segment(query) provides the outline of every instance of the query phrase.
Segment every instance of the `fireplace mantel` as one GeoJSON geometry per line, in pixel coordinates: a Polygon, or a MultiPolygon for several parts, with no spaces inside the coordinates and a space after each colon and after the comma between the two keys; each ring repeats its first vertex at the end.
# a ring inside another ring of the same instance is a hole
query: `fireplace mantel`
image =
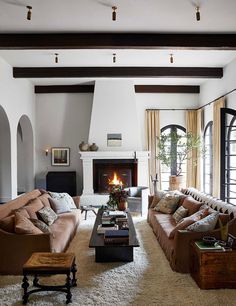
{"type": "Polygon", "coordinates": [[[149,179],[148,178],[148,167],[149,151],[85,151],[80,153],[83,164],[83,195],[94,195],[93,184],[93,160],[96,159],[135,159],[137,162],[137,174],[138,178],[137,180],[138,186],[148,186],[149,179]]]}

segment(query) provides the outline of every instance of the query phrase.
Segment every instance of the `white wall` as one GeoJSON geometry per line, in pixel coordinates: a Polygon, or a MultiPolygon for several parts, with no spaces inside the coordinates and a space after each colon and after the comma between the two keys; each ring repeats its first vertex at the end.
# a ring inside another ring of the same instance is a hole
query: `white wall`
{"type": "Polygon", "coordinates": [[[88,138],[90,121],[92,104],[93,94],[84,94],[44,94],[36,95],[36,161],[37,159],[36,170],[37,182],[44,180],[47,171],[77,171],[77,191],[79,195],[82,190],[82,164],[80,158],[78,145],[83,141],[87,142],[88,138]],[[70,147],[70,167],[51,166],[51,156],[50,152],[46,157],[44,150],[54,147],[70,147]]]}
{"type": "Polygon", "coordinates": [[[146,94],[142,94],[138,93],[140,94],[136,94],[136,103],[138,112],[138,116],[141,129],[142,133],[142,147],[145,151],[146,147],[146,140],[145,113],[145,109],[171,109],[167,111],[160,111],[160,124],[161,128],[167,125],[172,124],[177,124],[185,127],[185,110],[170,110],[174,108],[187,109],[193,109],[198,107],[198,94],[146,94]]]}
{"type": "Polygon", "coordinates": [[[20,118],[23,114],[27,115],[30,119],[34,131],[35,117],[35,98],[33,85],[27,80],[21,79],[14,79],[12,76],[12,67],[8,64],[0,57],[0,104],[5,111],[9,120],[11,135],[11,174],[12,180],[11,187],[11,194],[7,195],[8,199],[13,198],[17,196],[17,128],[18,122],[20,118]]]}
{"type": "Polygon", "coordinates": [[[96,80],[94,95],[91,122],[89,134],[89,142],[94,142],[98,145],[100,150],[105,151],[113,151],[133,150],[137,151],[141,149],[141,130],[138,121],[135,97],[135,91],[133,81],[116,79],[96,80]],[[122,143],[121,147],[107,147],[107,134],[110,134],[115,133],[122,134],[122,143]]]}

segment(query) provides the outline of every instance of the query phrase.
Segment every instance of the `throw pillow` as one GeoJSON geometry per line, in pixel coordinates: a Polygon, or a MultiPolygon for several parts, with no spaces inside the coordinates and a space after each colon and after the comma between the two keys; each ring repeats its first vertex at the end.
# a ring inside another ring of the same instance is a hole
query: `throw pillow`
{"type": "Polygon", "coordinates": [[[53,224],[58,217],[56,213],[50,208],[49,207],[46,207],[42,208],[42,209],[38,211],[38,213],[42,219],[46,224],[50,226],[51,225],[53,224]]]}
{"type": "Polygon", "coordinates": [[[157,194],[153,196],[153,198],[152,202],[150,206],[150,208],[154,208],[156,206],[166,193],[167,192],[161,191],[157,191],[157,194]]]}
{"type": "Polygon", "coordinates": [[[189,210],[189,215],[191,215],[197,212],[203,204],[203,203],[197,201],[190,196],[188,196],[188,197],[184,199],[182,206],[187,209],[189,210]]]}
{"type": "Polygon", "coordinates": [[[170,232],[169,237],[169,238],[173,238],[178,230],[185,230],[188,226],[201,219],[202,211],[199,211],[194,214],[190,216],[184,218],[178,222],[178,223],[174,229],[170,232]]]}
{"type": "Polygon", "coordinates": [[[175,212],[173,215],[173,217],[176,222],[177,223],[185,217],[186,217],[188,213],[188,209],[187,209],[182,206],[180,206],[175,212]]]}
{"type": "Polygon", "coordinates": [[[64,199],[66,198],[52,199],[53,198],[49,199],[52,209],[54,210],[56,214],[59,214],[69,212],[71,211],[70,206],[69,208],[68,202],[64,199]]]}
{"type": "Polygon", "coordinates": [[[25,208],[20,208],[16,210],[15,209],[14,213],[17,212],[21,214],[23,216],[27,218],[30,218],[30,216],[28,212],[25,208]]]}
{"type": "Polygon", "coordinates": [[[15,233],[20,234],[42,234],[42,231],[35,226],[34,225],[30,220],[19,213],[17,212],[15,212],[15,233]]]}
{"type": "Polygon", "coordinates": [[[180,196],[166,194],[159,202],[155,207],[154,210],[169,214],[173,214],[176,209],[178,205],[179,197],[180,196]]]}
{"type": "Polygon", "coordinates": [[[72,197],[67,193],[63,193],[49,192],[50,196],[54,199],[57,199],[64,198],[70,208],[71,209],[75,209],[77,208],[72,197]]]}
{"type": "Polygon", "coordinates": [[[217,212],[215,212],[200,220],[188,226],[186,229],[190,231],[199,232],[204,232],[213,230],[215,228],[217,221],[219,217],[219,213],[217,212]]]}
{"type": "Polygon", "coordinates": [[[29,219],[34,225],[44,233],[50,233],[50,229],[48,225],[44,222],[38,219],[29,219]]]}
{"type": "Polygon", "coordinates": [[[0,228],[5,231],[8,232],[14,233],[15,231],[15,216],[13,215],[6,217],[5,218],[0,220],[0,228]]]}

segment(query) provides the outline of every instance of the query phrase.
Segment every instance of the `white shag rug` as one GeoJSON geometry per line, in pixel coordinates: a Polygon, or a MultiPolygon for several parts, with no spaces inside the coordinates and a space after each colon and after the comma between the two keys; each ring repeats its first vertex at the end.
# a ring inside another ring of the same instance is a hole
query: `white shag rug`
{"type": "MultiPolygon", "coordinates": [[[[140,244],[140,248],[135,248],[134,254],[134,262],[128,263],[95,263],[94,258],[94,249],[89,249],[88,247],[91,231],[95,218],[91,214],[87,220],[83,220],[79,228],[78,233],[72,242],[68,251],[75,252],[77,261],[78,270],[77,274],[78,286],[72,289],[72,305],[87,306],[87,305],[106,306],[110,305],[119,306],[134,305],[141,306],[145,305],[170,306],[220,306],[222,305],[227,306],[236,305],[236,289],[204,290],[199,289],[189,274],[181,274],[172,271],[166,258],[146,220],[138,217],[134,218],[135,225],[140,244]]],[[[5,306],[12,305],[16,306],[21,305],[22,295],[21,283],[22,277],[18,276],[0,276],[0,304],[5,306]]],[[[50,306],[59,305],[65,305],[65,294],[57,292],[41,292],[30,296],[29,301],[27,305],[50,306]]],[[[58,283],[58,281],[64,282],[64,276],[53,276],[43,280],[48,283],[58,283]]]]}

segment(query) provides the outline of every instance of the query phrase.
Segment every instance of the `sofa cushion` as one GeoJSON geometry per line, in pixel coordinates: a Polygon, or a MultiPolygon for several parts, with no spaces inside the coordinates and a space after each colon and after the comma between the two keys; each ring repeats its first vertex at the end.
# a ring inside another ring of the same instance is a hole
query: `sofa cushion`
{"type": "Polygon", "coordinates": [[[61,198],[57,199],[50,198],[49,200],[50,200],[51,207],[57,215],[58,214],[65,213],[70,211],[71,210],[69,206],[67,200],[66,202],[65,198],[61,198]]]}
{"type": "Polygon", "coordinates": [[[157,191],[157,194],[153,196],[153,198],[152,202],[150,206],[150,208],[154,208],[159,202],[161,199],[166,193],[167,192],[161,191],[157,191]]]}
{"type": "Polygon", "coordinates": [[[172,215],[168,214],[160,213],[156,213],[155,217],[160,226],[161,226],[167,237],[169,237],[169,236],[171,232],[175,227],[176,225],[175,221],[172,217],[172,215]]]}
{"type": "Polygon", "coordinates": [[[189,215],[191,215],[197,212],[203,204],[203,203],[197,201],[190,196],[188,196],[188,197],[184,199],[183,204],[182,206],[187,209],[188,209],[189,213],[189,215]]]}
{"type": "Polygon", "coordinates": [[[0,228],[7,232],[14,233],[15,231],[15,217],[16,216],[13,215],[9,216],[1,220],[0,221],[0,228]]]}
{"type": "Polygon", "coordinates": [[[25,208],[29,214],[30,218],[36,219],[38,218],[37,216],[37,212],[44,207],[43,203],[37,198],[33,200],[30,203],[25,206],[25,208]]]}
{"type": "Polygon", "coordinates": [[[17,212],[21,214],[23,216],[27,218],[30,218],[30,216],[28,212],[25,208],[20,208],[16,210],[15,209],[14,213],[17,212]]]}
{"type": "Polygon", "coordinates": [[[188,215],[188,209],[187,209],[182,206],[180,206],[175,212],[173,215],[173,217],[177,224],[181,219],[182,219],[188,215]]]}
{"type": "Polygon", "coordinates": [[[38,219],[29,219],[32,223],[44,233],[50,233],[50,229],[48,225],[44,222],[38,219]]]}
{"type": "Polygon", "coordinates": [[[64,200],[69,204],[67,205],[71,208],[69,209],[77,209],[77,208],[72,197],[67,193],[63,193],[49,192],[50,196],[55,199],[57,199],[64,198],[64,200]]]}
{"type": "Polygon", "coordinates": [[[219,217],[219,213],[217,212],[215,212],[200,220],[190,225],[185,229],[187,230],[197,232],[205,232],[213,230],[215,228],[217,221],[219,217]]]}
{"type": "Polygon", "coordinates": [[[51,198],[49,194],[47,193],[42,194],[40,197],[37,198],[43,203],[44,207],[51,207],[50,204],[49,199],[51,198]]]}
{"type": "Polygon", "coordinates": [[[15,215],[15,233],[20,234],[40,234],[43,232],[35,226],[29,219],[20,214],[21,213],[16,212],[15,215]]]}
{"type": "Polygon", "coordinates": [[[178,205],[179,197],[179,196],[174,195],[166,194],[159,202],[154,208],[154,210],[169,214],[173,214],[176,209],[178,205]]]}
{"type": "Polygon", "coordinates": [[[178,230],[183,230],[187,228],[188,226],[201,219],[203,213],[202,209],[201,211],[198,211],[190,216],[184,218],[178,222],[176,226],[174,227],[169,236],[171,238],[173,238],[175,234],[178,230]]]}
{"type": "Polygon", "coordinates": [[[51,225],[54,223],[58,216],[57,215],[50,207],[46,207],[42,208],[42,209],[38,211],[39,216],[41,217],[46,224],[50,226],[51,225]]]}

